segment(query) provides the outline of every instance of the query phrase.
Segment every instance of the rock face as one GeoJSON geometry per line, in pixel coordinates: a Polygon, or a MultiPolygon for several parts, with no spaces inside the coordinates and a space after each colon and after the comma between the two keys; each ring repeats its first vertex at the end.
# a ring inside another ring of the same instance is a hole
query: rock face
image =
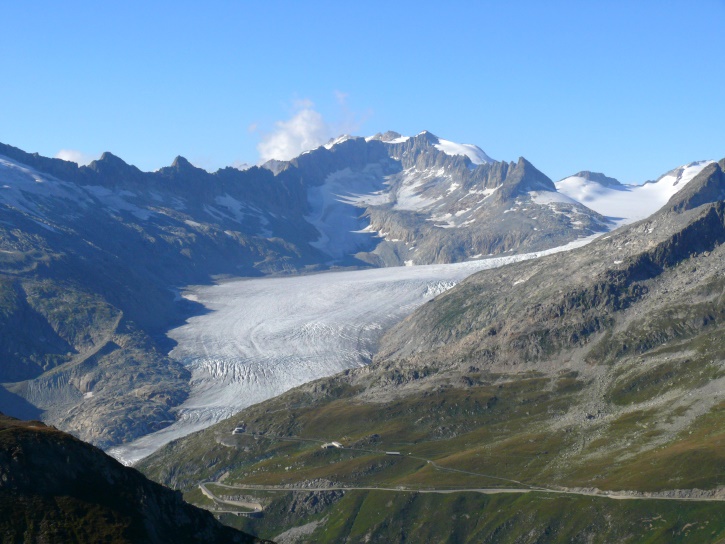
{"type": "Polygon", "coordinates": [[[111,542],[115,543],[208,542],[251,543],[260,541],[252,536],[221,525],[210,513],[185,503],[180,494],[148,480],[135,470],[125,467],[95,448],[39,422],[24,422],[0,414],[0,534],[3,542],[111,542]]]}
{"type": "MultiPolygon", "coordinates": [[[[213,478],[225,473],[225,483],[301,485],[301,481],[324,477],[344,487],[450,488],[533,487],[584,494],[578,507],[559,509],[544,521],[527,515],[524,529],[504,522],[473,537],[461,534],[461,541],[550,540],[549,535],[595,534],[603,541],[667,540],[683,525],[670,519],[657,528],[642,525],[641,519],[665,519],[661,501],[637,503],[648,510],[625,524],[594,521],[592,495],[656,497],[723,497],[721,474],[725,462],[723,426],[725,422],[725,180],[722,161],[708,165],[655,215],[616,231],[580,249],[475,274],[423,306],[386,334],[372,364],[297,388],[246,410],[225,422],[167,446],[140,464],[155,479],[186,489],[201,476],[213,478]],[[319,453],[319,442],[339,439],[350,447],[349,453],[319,453]],[[219,442],[241,421],[254,436],[236,437],[236,447],[219,442]],[[565,529],[582,515],[580,530],[565,529]],[[280,437],[296,439],[295,453],[280,437]],[[198,471],[200,458],[216,460],[198,471]]],[[[341,538],[363,543],[407,518],[415,499],[389,499],[386,514],[349,529],[341,538]]],[[[347,496],[317,515],[360,520],[371,511],[383,510],[380,497],[347,496]]],[[[524,502],[538,512],[548,512],[547,500],[532,494],[508,506],[494,499],[505,520],[517,519],[524,502]]],[[[722,539],[722,523],[713,533],[702,524],[701,541],[722,539]]],[[[405,528],[406,538],[432,529],[422,521],[405,528]]],[[[428,510],[437,512],[447,502],[444,496],[432,498],[428,510]]],[[[309,539],[325,542],[325,533],[315,528],[309,539]]],[[[450,518],[450,531],[461,526],[461,518],[450,518]]],[[[612,509],[598,517],[620,520],[612,509]]],[[[457,505],[466,501],[464,494],[454,495],[457,505]]],[[[301,515],[294,525],[312,522],[301,515]]],[[[283,519],[277,532],[290,528],[283,519]]],[[[682,503],[677,510],[697,507],[682,503]]],[[[712,512],[703,519],[720,519],[712,512]]]]}

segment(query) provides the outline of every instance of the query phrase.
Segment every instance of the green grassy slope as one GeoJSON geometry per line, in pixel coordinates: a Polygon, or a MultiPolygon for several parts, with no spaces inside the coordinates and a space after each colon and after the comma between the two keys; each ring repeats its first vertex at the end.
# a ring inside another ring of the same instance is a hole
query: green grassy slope
{"type": "MultiPolygon", "coordinates": [[[[488,496],[474,493],[439,495],[435,494],[349,491],[326,513],[322,512],[309,516],[310,532],[295,541],[302,543],[331,542],[359,542],[382,543],[396,542],[475,543],[682,543],[714,543],[725,541],[725,509],[718,503],[687,503],[659,500],[621,500],[531,493],[525,495],[505,494],[488,496]]],[[[257,520],[232,516],[223,518],[224,522],[247,528],[270,538],[277,536],[271,527],[284,525],[289,511],[302,501],[302,495],[296,494],[279,499],[270,505],[266,517],[257,520]]]]}

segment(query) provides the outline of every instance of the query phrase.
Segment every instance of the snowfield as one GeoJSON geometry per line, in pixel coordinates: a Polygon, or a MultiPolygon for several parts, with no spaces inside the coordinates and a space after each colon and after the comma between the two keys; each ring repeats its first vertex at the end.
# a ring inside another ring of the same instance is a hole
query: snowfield
{"type": "Polygon", "coordinates": [[[186,324],[169,332],[168,336],[178,343],[170,355],[188,365],[192,373],[190,398],[179,408],[177,421],[167,428],[110,450],[110,454],[126,464],[134,463],[170,441],[209,426],[251,405],[280,394],[298,385],[369,363],[383,332],[422,304],[476,271],[492,268],[582,246],[595,237],[588,237],[562,247],[541,252],[453,264],[416,266],[324,273],[315,275],[230,281],[219,285],[188,288],[184,296],[203,304],[210,312],[190,319],[186,324]]]}
{"type": "Polygon", "coordinates": [[[496,162],[488,156],[480,147],[472,144],[461,144],[445,140],[439,138],[439,143],[433,145],[439,150],[449,155],[460,155],[467,156],[475,166],[477,165],[496,162]]]}
{"type": "Polygon", "coordinates": [[[577,176],[571,176],[555,183],[558,192],[613,220],[617,227],[646,218],[664,206],[670,198],[680,190],[713,161],[707,160],[694,162],[675,169],[662,176],[656,181],[638,185],[623,185],[616,187],[608,187],[596,182],[577,176]]]}

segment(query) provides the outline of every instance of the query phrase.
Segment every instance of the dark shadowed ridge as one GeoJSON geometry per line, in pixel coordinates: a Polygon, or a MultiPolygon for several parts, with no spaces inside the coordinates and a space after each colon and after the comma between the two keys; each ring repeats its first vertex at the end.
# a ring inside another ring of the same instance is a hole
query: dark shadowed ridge
{"type": "Polygon", "coordinates": [[[0,414],[0,539],[4,542],[70,542],[157,543],[166,542],[189,543],[254,543],[263,542],[250,535],[222,525],[208,512],[184,502],[180,493],[150,481],[134,469],[125,467],[99,450],[69,435],[36,421],[21,421],[0,414]]]}

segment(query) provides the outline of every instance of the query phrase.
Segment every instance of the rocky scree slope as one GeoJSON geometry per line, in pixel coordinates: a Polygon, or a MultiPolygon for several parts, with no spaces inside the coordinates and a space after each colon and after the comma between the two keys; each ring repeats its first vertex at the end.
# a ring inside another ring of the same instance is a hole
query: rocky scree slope
{"type": "Polygon", "coordinates": [[[261,541],[252,536],[222,525],[209,513],[183,502],[180,494],[148,480],[135,470],[123,466],[94,447],[36,421],[20,421],[0,414],[0,538],[5,542],[200,542],[252,543],[261,541]]]}
{"type": "MultiPolygon", "coordinates": [[[[447,488],[540,487],[591,493],[612,492],[649,499],[640,505],[662,505],[654,498],[723,498],[725,390],[725,213],[725,160],[710,164],[656,215],[617,231],[579,250],[478,273],[419,309],[386,335],[372,365],[314,382],[243,411],[227,421],[169,445],[141,463],[142,470],[157,480],[191,492],[199,479],[225,477],[225,483],[311,487],[317,485],[447,488]],[[331,453],[319,449],[320,441],[341,440],[347,448],[331,453]],[[230,434],[234,427],[244,424],[247,430],[242,436],[230,434]],[[402,456],[386,456],[384,451],[401,451],[402,456]]],[[[361,540],[395,524],[412,502],[391,503],[383,518],[366,518],[363,512],[375,502],[336,502],[317,516],[356,515],[361,540]]],[[[656,525],[633,522],[625,536],[631,540],[643,539],[656,525]]],[[[699,540],[707,542],[722,533],[722,519],[709,529],[702,523],[699,540]]],[[[688,532],[670,522],[654,541],[665,541],[688,532]]],[[[317,518],[300,514],[295,520],[280,520],[279,530],[317,518]]],[[[512,539],[522,537],[513,526],[491,528],[512,539]]],[[[561,527],[568,517],[560,512],[547,521],[561,527]]],[[[531,535],[550,534],[551,526],[537,524],[531,535]]],[[[590,530],[613,537],[613,527],[590,530]]],[[[321,531],[309,537],[324,539],[321,531]]]]}

